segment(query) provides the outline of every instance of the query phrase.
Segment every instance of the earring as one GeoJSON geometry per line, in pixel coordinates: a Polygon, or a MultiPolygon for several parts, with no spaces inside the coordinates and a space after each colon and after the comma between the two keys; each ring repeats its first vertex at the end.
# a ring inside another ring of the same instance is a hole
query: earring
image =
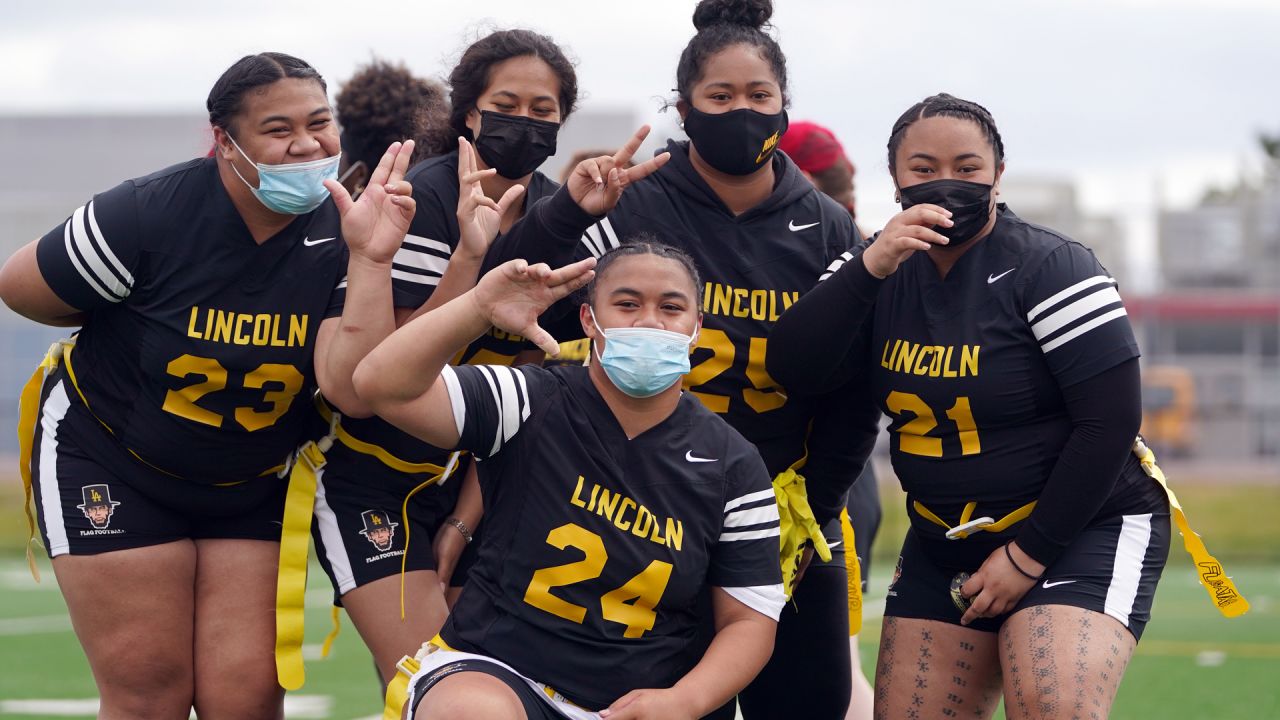
{"type": "Polygon", "coordinates": [[[895,204],[901,204],[902,200],[900,193],[895,193],[894,200],[895,204]]]}

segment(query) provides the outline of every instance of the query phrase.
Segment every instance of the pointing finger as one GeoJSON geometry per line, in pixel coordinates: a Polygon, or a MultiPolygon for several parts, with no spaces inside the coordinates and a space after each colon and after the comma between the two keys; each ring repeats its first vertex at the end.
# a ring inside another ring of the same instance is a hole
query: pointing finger
{"type": "Polygon", "coordinates": [[[650,126],[646,124],[641,126],[613,157],[616,165],[623,166],[628,163],[641,146],[648,135],[650,131],[650,126]]]}

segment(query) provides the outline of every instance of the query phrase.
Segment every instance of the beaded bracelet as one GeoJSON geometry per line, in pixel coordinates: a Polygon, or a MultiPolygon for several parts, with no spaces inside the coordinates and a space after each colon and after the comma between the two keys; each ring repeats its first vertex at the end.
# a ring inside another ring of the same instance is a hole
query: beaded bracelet
{"type": "Polygon", "coordinates": [[[448,524],[456,528],[461,534],[468,544],[472,542],[473,538],[472,534],[467,525],[457,518],[455,517],[449,517],[444,521],[448,524]]]}

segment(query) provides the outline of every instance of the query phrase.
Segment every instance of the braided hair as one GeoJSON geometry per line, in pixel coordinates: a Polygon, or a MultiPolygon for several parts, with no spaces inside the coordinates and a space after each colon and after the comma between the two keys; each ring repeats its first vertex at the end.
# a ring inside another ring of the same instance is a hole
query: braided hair
{"type": "Polygon", "coordinates": [[[701,277],[693,259],[682,250],[659,241],[650,233],[639,233],[619,246],[612,249],[599,258],[595,268],[595,274],[586,287],[587,302],[594,303],[597,285],[610,269],[612,264],[622,257],[642,255],[652,255],[676,261],[683,267],[694,287],[695,294],[701,290],[702,284],[701,277]]]}
{"type": "Polygon", "coordinates": [[[994,152],[996,167],[1004,161],[1004,148],[1002,140],[991,113],[984,107],[974,102],[955,97],[946,93],[940,93],[929,97],[914,105],[901,115],[894,125],[887,145],[888,151],[888,165],[891,174],[896,174],[896,153],[908,128],[918,120],[937,116],[967,119],[977,124],[984,132],[994,152]]]}

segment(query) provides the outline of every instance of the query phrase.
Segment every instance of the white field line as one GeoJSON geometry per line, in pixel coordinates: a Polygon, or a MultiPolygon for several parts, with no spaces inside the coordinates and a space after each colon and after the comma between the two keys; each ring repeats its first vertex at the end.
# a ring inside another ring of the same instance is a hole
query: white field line
{"type": "Polygon", "coordinates": [[[50,615],[20,618],[0,619],[0,636],[17,636],[38,634],[72,632],[72,626],[69,616],[64,613],[60,615],[50,615]]]}
{"type": "MultiPolygon", "coordinates": [[[[0,714],[19,714],[41,716],[79,717],[95,717],[99,710],[99,700],[95,698],[70,700],[34,699],[0,700],[0,714]]],[[[325,695],[286,695],[284,705],[284,715],[289,718],[327,718],[331,715],[333,703],[332,697],[325,695]]],[[[190,718],[196,717],[193,711],[190,718]]]]}

